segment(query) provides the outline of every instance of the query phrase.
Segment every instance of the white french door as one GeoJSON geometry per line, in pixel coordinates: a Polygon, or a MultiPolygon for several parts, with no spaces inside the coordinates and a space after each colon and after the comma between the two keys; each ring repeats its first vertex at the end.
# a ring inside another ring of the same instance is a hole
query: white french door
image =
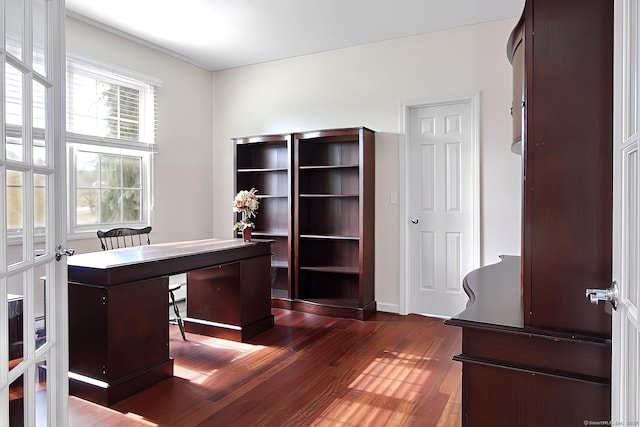
{"type": "Polygon", "coordinates": [[[640,376],[640,183],[640,110],[638,102],[640,98],[640,26],[640,11],[637,0],[615,0],[614,51],[614,195],[613,276],[618,282],[619,289],[618,308],[613,312],[612,363],[612,420],[614,424],[627,425],[637,425],[640,420],[639,388],[640,376]]]}
{"type": "Polygon", "coordinates": [[[3,137],[0,152],[0,197],[2,201],[0,212],[0,381],[0,426],[66,425],[68,397],[67,366],[67,342],[66,257],[56,261],[56,246],[66,244],[66,217],[64,115],[64,0],[0,0],[0,54],[0,133],[3,137]]]}

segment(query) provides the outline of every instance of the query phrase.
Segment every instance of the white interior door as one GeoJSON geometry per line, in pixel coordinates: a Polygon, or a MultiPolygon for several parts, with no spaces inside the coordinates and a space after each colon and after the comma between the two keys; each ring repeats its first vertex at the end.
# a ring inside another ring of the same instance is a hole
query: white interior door
{"type": "Polygon", "coordinates": [[[614,94],[614,197],[613,276],[618,280],[619,291],[618,310],[613,312],[612,365],[612,419],[616,425],[637,425],[640,420],[639,388],[640,374],[640,212],[640,135],[639,131],[640,113],[638,106],[640,82],[639,72],[640,20],[637,0],[615,0],[614,94]]]}
{"type": "Polygon", "coordinates": [[[0,187],[2,201],[0,214],[0,317],[0,426],[66,425],[68,399],[66,345],[67,336],[66,311],[66,261],[56,262],[55,246],[66,241],[65,217],[64,130],[64,0],[0,0],[0,63],[0,132],[3,136],[0,152],[0,187]]]}
{"type": "Polygon", "coordinates": [[[462,278],[474,268],[477,242],[474,235],[475,189],[475,140],[474,104],[471,99],[460,102],[445,103],[411,108],[408,122],[409,168],[408,190],[409,302],[409,312],[449,318],[463,310],[468,299],[462,288],[462,278]]]}

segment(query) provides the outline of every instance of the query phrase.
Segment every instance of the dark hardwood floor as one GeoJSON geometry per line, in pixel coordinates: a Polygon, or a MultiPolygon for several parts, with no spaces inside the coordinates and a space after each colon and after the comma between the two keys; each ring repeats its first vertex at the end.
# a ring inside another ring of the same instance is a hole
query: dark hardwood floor
{"type": "Polygon", "coordinates": [[[461,350],[460,328],[445,326],[441,320],[414,315],[402,316],[379,312],[367,321],[326,317],[295,311],[272,309],[277,321],[274,328],[255,337],[248,343],[239,343],[187,333],[188,342],[182,340],[177,326],[170,325],[170,354],[175,360],[174,376],[108,408],[73,397],[69,401],[70,426],[359,426],[461,426],[461,365],[450,358],[461,350]]]}

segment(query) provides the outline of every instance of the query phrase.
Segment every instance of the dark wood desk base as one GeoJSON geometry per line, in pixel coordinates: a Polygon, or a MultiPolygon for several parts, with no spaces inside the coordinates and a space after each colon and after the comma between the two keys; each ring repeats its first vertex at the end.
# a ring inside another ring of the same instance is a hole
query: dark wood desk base
{"type": "Polygon", "coordinates": [[[155,383],[173,375],[173,361],[169,356],[169,342],[167,300],[168,276],[113,286],[96,286],[70,282],[69,287],[70,379],[69,388],[70,394],[104,405],[110,405],[155,383]]]}
{"type": "Polygon", "coordinates": [[[184,321],[186,331],[193,333],[242,342],[274,326],[274,317],[271,312],[269,277],[270,277],[270,256],[262,256],[208,268],[187,272],[187,315],[184,321]]]}
{"type": "Polygon", "coordinates": [[[158,382],[173,376],[174,368],[174,362],[172,358],[168,360],[164,361],[153,367],[139,371],[125,378],[110,383],[100,384],[96,383],[90,378],[79,376],[71,372],[69,374],[69,394],[105,406],[109,406],[158,382]]]}

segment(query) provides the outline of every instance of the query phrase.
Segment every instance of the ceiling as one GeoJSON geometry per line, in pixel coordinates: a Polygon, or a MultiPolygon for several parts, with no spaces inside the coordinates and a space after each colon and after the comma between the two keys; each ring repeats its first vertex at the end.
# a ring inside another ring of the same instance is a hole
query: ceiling
{"type": "Polygon", "coordinates": [[[179,0],[66,0],[67,15],[150,46],[209,70],[216,71],[269,61],[409,36],[450,28],[520,16],[525,0],[179,0]]]}

